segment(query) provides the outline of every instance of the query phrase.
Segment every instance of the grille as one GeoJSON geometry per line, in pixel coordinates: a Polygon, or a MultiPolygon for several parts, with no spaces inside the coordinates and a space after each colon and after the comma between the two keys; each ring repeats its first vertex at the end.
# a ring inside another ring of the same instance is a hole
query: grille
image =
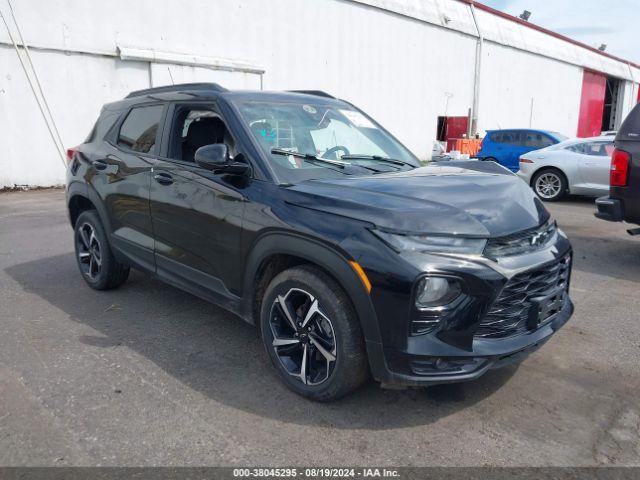
{"type": "Polygon", "coordinates": [[[487,257],[494,259],[505,256],[518,255],[535,251],[544,248],[556,238],[557,228],[555,221],[548,221],[544,225],[503,237],[489,239],[484,252],[487,257]]]}
{"type": "Polygon", "coordinates": [[[539,268],[518,274],[509,280],[487,314],[481,322],[474,336],[485,338],[502,338],[517,335],[537,328],[546,323],[552,321],[562,308],[566,295],[570,272],[571,256],[567,255],[559,260],[547,264],[539,268]]]}

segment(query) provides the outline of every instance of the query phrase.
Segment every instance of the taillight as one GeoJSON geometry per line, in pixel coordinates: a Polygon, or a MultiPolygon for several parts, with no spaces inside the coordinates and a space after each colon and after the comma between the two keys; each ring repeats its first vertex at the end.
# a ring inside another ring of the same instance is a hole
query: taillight
{"type": "Polygon", "coordinates": [[[75,148],[70,148],[66,150],[67,162],[69,165],[72,161],[74,156],[77,151],[77,147],[73,147],[75,148]]]}
{"type": "Polygon", "coordinates": [[[628,178],[630,158],[630,153],[621,150],[615,149],[612,154],[610,173],[610,186],[623,187],[628,185],[628,178]]]}
{"type": "Polygon", "coordinates": [[[520,157],[522,158],[519,159],[519,163],[535,163],[532,160],[520,157]]]}

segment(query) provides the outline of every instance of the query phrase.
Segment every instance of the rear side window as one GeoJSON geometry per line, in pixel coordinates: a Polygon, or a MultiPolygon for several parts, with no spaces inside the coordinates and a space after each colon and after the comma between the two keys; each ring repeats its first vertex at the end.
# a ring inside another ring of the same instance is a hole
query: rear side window
{"type": "Polygon", "coordinates": [[[565,147],[565,149],[576,153],[581,153],[581,154],[585,153],[585,144],[583,143],[576,143],[565,147]]]}
{"type": "Polygon", "coordinates": [[[629,114],[623,123],[619,131],[617,138],[624,140],[633,140],[640,141],[640,103],[634,107],[634,108],[629,114]]]}
{"type": "Polygon", "coordinates": [[[521,133],[516,131],[506,131],[502,133],[502,138],[500,143],[508,144],[513,145],[521,145],[521,133]]]}
{"type": "Polygon", "coordinates": [[[162,115],[163,105],[154,105],[152,106],[136,107],[131,110],[120,128],[117,142],[119,146],[138,152],[145,153],[154,153],[157,135],[162,115]]]}
{"type": "Polygon", "coordinates": [[[97,140],[102,140],[110,129],[111,129],[116,122],[119,116],[119,112],[107,111],[103,111],[97,121],[88,137],[85,142],[87,143],[96,141],[97,140]]]}
{"type": "Polygon", "coordinates": [[[590,143],[583,144],[585,149],[584,153],[591,156],[598,156],[607,157],[611,155],[613,148],[612,142],[592,142],[590,143]]]}

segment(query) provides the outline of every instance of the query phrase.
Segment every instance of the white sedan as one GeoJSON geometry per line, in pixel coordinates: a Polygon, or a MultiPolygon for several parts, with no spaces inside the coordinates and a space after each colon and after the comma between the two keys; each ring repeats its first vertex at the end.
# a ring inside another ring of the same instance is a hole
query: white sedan
{"type": "Polygon", "coordinates": [[[609,190],[609,180],[611,157],[613,150],[613,137],[601,137],[570,139],[542,149],[529,152],[520,157],[517,175],[530,185],[538,196],[545,201],[558,201],[567,193],[579,195],[598,196],[607,194],[609,190]]]}

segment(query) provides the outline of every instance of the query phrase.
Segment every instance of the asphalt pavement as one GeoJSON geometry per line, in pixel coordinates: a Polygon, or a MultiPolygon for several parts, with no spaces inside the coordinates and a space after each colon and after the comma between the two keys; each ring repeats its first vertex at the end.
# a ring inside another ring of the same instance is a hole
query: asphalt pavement
{"type": "Polygon", "coordinates": [[[221,309],[135,271],[118,291],[94,292],[80,278],[73,255],[72,232],[66,217],[63,190],[0,193],[0,465],[191,465],[296,466],[551,465],[640,465],[640,237],[627,236],[624,225],[595,220],[593,200],[576,198],[548,206],[574,244],[575,256],[571,293],[577,308],[573,319],[542,348],[519,365],[493,371],[475,382],[413,390],[384,390],[372,382],[354,394],[333,404],[319,404],[300,398],[285,388],[273,373],[254,328],[221,309]]]}

